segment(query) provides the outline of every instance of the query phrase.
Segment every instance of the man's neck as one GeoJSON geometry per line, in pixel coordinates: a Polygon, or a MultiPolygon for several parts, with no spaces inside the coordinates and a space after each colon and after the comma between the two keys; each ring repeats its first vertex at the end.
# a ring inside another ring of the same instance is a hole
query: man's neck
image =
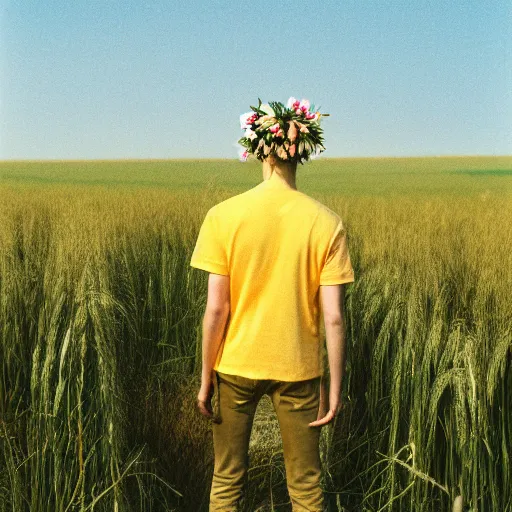
{"type": "Polygon", "coordinates": [[[278,180],[291,188],[296,190],[296,164],[290,164],[285,162],[277,161],[270,162],[266,160],[262,164],[263,178],[265,180],[271,180],[273,181],[278,180]]]}

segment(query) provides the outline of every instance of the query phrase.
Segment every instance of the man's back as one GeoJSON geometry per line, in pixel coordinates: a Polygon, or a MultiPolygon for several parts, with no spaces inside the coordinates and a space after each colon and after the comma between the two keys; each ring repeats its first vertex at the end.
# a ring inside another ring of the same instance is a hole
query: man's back
{"type": "Polygon", "coordinates": [[[346,237],[340,217],[324,205],[303,193],[288,186],[274,177],[243,193],[221,202],[209,210],[201,229],[191,261],[192,266],[212,272],[230,276],[230,316],[223,343],[218,353],[214,369],[224,373],[238,375],[254,379],[272,379],[286,381],[298,381],[312,378],[322,374],[321,358],[322,344],[319,338],[320,309],[318,289],[320,285],[347,283],[355,280],[346,242],[346,237]]]}

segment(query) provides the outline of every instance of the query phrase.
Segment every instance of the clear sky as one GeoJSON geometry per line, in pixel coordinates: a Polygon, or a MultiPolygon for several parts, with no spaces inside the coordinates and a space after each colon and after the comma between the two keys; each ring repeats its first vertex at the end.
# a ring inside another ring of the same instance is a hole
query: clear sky
{"type": "Polygon", "coordinates": [[[379,156],[512,154],[512,0],[376,1],[352,0],[268,1],[182,0],[178,1],[90,0],[0,0],[1,25],[0,80],[0,159],[163,158],[237,158],[236,140],[242,135],[238,116],[257,103],[257,99],[286,101],[290,95],[307,99],[332,115],[324,120],[326,156],[379,156]]]}

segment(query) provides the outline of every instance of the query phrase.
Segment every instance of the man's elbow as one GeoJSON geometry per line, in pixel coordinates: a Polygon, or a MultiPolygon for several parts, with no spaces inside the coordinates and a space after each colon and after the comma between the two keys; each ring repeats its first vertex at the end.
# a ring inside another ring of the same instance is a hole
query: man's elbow
{"type": "Polygon", "coordinates": [[[230,309],[230,304],[228,303],[222,303],[218,304],[215,304],[207,305],[206,310],[206,314],[213,317],[223,317],[227,315],[229,313],[230,309]]]}
{"type": "Polygon", "coordinates": [[[331,316],[324,317],[324,322],[326,326],[334,326],[336,327],[344,325],[344,319],[343,315],[329,315],[331,316]]]}

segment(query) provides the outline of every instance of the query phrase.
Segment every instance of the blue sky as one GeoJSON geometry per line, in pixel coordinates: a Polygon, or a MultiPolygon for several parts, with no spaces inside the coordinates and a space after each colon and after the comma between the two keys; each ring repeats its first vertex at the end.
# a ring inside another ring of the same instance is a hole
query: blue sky
{"type": "Polygon", "coordinates": [[[326,156],[390,156],[512,154],[512,1],[480,1],[296,1],[264,2],[187,0],[175,1],[18,0],[1,2],[0,107],[0,159],[163,158],[237,158],[236,140],[240,137],[239,115],[261,99],[286,101],[289,96],[304,97],[332,115],[324,120],[326,156]]]}

